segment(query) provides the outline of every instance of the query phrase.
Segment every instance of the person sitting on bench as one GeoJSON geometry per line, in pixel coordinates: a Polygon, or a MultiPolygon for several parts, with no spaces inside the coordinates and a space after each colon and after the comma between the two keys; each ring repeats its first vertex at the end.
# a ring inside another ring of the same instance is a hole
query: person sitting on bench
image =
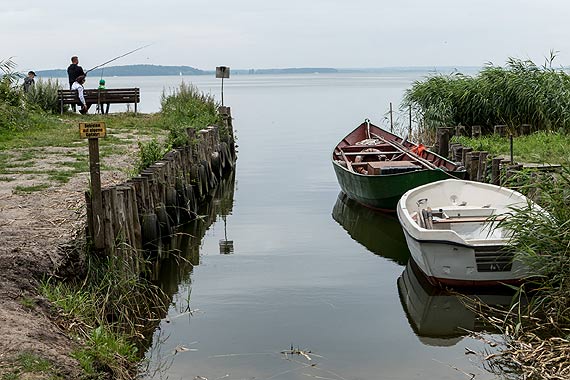
{"type": "MultiPolygon", "coordinates": [[[[99,98],[99,100],[97,106],[97,111],[102,114],[108,114],[110,106],[110,104],[108,101],[106,104],[106,110],[103,109],[104,104],[101,103],[99,98]]],[[[102,77],[99,82],[98,90],[104,90],[106,89],[105,84],[106,83],[104,79],[102,77]]]]}
{"type": "Polygon", "coordinates": [[[85,82],[85,77],[86,76],[82,75],[78,77],[77,77],[76,81],[72,84],[71,89],[77,91],[77,94],[80,102],[77,104],[81,106],[81,108],[79,112],[82,114],[87,114],[88,111],[91,105],[91,104],[87,103],[84,96],[84,89],[83,85],[85,82]]]}

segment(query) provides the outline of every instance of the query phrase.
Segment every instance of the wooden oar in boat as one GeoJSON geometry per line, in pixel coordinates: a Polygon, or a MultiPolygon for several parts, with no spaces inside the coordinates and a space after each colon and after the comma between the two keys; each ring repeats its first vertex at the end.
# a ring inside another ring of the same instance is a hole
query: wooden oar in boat
{"type": "Polygon", "coordinates": [[[396,142],[390,141],[374,133],[371,134],[375,137],[379,139],[384,142],[389,144],[409,157],[430,169],[441,169],[436,165],[429,161],[424,159],[418,155],[412,152],[403,145],[396,142]]]}

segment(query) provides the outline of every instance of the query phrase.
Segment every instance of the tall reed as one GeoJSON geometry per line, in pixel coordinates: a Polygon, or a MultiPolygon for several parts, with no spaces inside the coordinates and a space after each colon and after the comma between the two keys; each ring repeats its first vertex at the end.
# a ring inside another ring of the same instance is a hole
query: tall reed
{"type": "Polygon", "coordinates": [[[534,290],[528,313],[543,317],[547,324],[542,326],[552,330],[552,333],[570,337],[570,171],[569,167],[564,167],[561,173],[554,175],[550,174],[529,176],[525,179],[515,178],[511,180],[526,183],[518,188],[539,202],[543,209],[534,208],[530,206],[518,208],[511,218],[507,219],[504,225],[513,232],[511,246],[518,258],[528,265],[531,273],[536,275],[529,280],[534,290]]]}
{"type": "Polygon", "coordinates": [[[492,131],[493,125],[507,125],[514,128],[524,124],[530,124],[537,130],[562,130],[570,133],[570,76],[561,69],[553,69],[551,63],[555,56],[551,56],[550,64],[539,67],[529,60],[509,58],[504,68],[489,63],[474,77],[468,76],[458,73],[447,75],[438,74],[423,80],[414,82],[411,88],[406,90],[403,103],[404,108],[411,106],[417,117],[429,131],[438,127],[461,125],[467,126],[480,125],[487,131],[492,131]]]}

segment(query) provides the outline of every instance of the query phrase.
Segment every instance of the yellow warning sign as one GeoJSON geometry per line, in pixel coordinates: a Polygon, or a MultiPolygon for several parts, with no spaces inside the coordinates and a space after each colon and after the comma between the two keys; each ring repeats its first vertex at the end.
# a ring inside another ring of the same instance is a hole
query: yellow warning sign
{"type": "Polygon", "coordinates": [[[83,122],[79,124],[80,138],[102,138],[106,136],[106,129],[105,122],[83,122]]]}

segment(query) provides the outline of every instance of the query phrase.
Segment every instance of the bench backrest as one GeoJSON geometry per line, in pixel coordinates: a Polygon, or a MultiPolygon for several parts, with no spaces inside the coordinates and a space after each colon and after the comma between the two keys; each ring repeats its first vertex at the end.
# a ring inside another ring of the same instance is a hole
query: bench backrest
{"type": "MultiPolygon", "coordinates": [[[[116,88],[111,89],[84,89],[84,96],[87,103],[95,104],[112,103],[140,103],[140,88],[116,88]]],[[[58,100],[63,104],[74,104],[78,102],[77,90],[66,90],[60,89],[58,92],[58,100]]]]}

